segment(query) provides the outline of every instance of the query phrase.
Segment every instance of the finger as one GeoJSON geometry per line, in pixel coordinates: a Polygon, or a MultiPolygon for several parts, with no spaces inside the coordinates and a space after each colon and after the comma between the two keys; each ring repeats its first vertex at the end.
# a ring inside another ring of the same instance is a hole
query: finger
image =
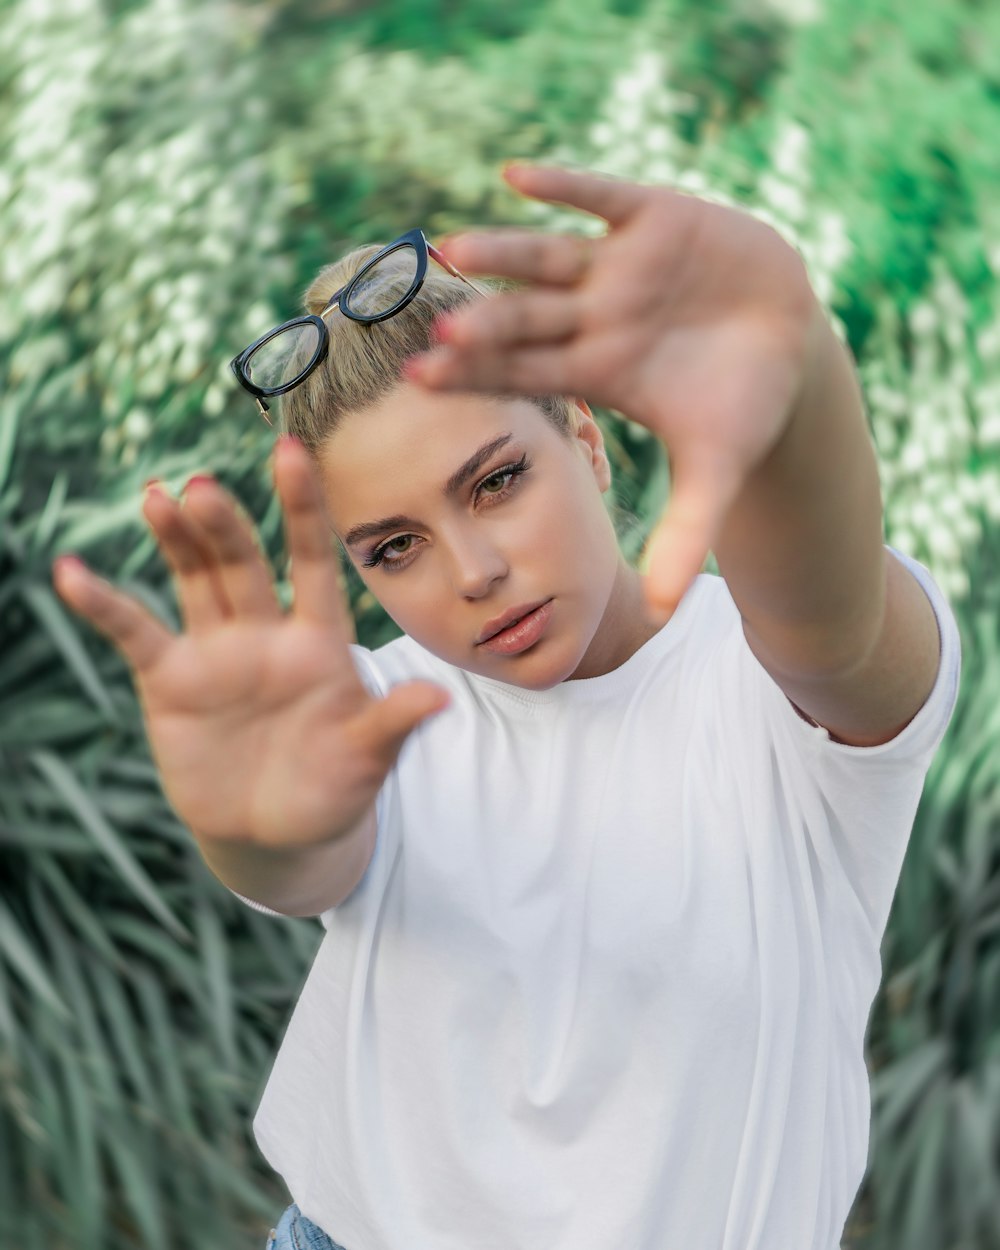
{"type": "Polygon", "coordinates": [[[430,390],[451,391],[463,390],[527,395],[579,393],[581,372],[570,348],[563,346],[537,346],[531,345],[499,352],[489,348],[461,350],[448,345],[410,358],[403,367],[403,374],[409,380],[430,390]]]}
{"type": "Polygon", "coordinates": [[[256,541],[249,521],[240,512],[231,495],[212,478],[200,475],[191,479],[185,488],[183,513],[197,527],[201,540],[209,549],[222,590],[234,616],[246,619],[268,621],[279,620],[283,614],[276,596],[273,576],[256,541]]]}
{"type": "Polygon", "coordinates": [[[174,640],[175,635],[143,606],[93,573],[75,555],[57,558],[53,565],[53,583],[57,592],[66,604],[114,644],[135,673],[142,674],[152,667],[174,640]]]}
{"type": "Polygon", "coordinates": [[[207,543],[200,535],[198,528],[184,513],[176,500],[157,486],[148,486],[143,504],[143,513],[174,576],[177,596],[185,629],[194,634],[203,633],[232,617],[233,612],[224,592],[218,570],[207,543]]]}
{"type": "Polygon", "coordinates": [[[439,343],[467,347],[529,343],[537,344],[563,342],[578,332],[580,319],[579,301],[571,294],[542,291],[525,291],[501,295],[486,301],[467,303],[458,310],[437,316],[434,323],[435,338],[439,343]]]}
{"type": "Polygon", "coordinates": [[[275,450],[275,481],[283,507],[294,597],[294,614],[299,618],[330,627],[347,643],[353,639],[354,631],[338,557],[317,470],[304,446],[296,440],[286,436],[279,440],[275,450]]]}
{"type": "Polygon", "coordinates": [[[447,708],[451,701],[449,692],[443,687],[421,680],[412,680],[394,686],[383,699],[374,700],[365,710],[359,722],[359,732],[367,737],[367,748],[387,771],[393,766],[406,739],[415,728],[429,717],[447,708]]]}
{"type": "Polygon", "coordinates": [[[644,589],[647,605],[653,617],[661,623],[670,617],[704,565],[707,555],[714,545],[730,507],[739,490],[741,479],[735,465],[708,452],[696,458],[689,456],[685,463],[679,464],[667,507],[647,543],[640,567],[646,574],[644,589]]]}
{"type": "Polygon", "coordinates": [[[621,225],[636,212],[648,196],[650,189],[634,183],[588,172],[547,165],[529,165],[513,163],[504,169],[504,178],[514,189],[531,198],[575,207],[600,217],[612,225],[621,225]]]}
{"type": "Polygon", "coordinates": [[[529,281],[548,286],[570,286],[581,280],[589,268],[596,241],[591,238],[567,235],[549,235],[519,230],[498,230],[462,233],[441,243],[441,251],[453,265],[464,271],[529,281]]]}

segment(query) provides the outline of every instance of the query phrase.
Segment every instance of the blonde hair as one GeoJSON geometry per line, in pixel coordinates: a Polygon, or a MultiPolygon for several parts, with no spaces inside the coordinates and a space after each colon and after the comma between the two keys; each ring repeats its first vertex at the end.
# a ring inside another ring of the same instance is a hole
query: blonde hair
{"type": "MultiPolygon", "coordinates": [[[[303,383],[282,397],[281,414],[284,431],[298,438],[315,457],[347,415],[370,406],[400,383],[400,369],[407,358],[432,346],[431,326],[435,316],[478,298],[472,288],[431,262],[424,283],[416,297],[399,313],[385,321],[369,324],[358,323],[334,310],[324,317],[330,340],[326,358],[303,383]]],[[[382,245],[370,245],[355,250],[322,269],[306,290],[303,302],[307,311],[319,315],[335,292],[346,284],[382,245]]],[[[563,396],[547,395],[530,397],[560,434],[567,438],[577,431],[576,407],[563,396]]]]}

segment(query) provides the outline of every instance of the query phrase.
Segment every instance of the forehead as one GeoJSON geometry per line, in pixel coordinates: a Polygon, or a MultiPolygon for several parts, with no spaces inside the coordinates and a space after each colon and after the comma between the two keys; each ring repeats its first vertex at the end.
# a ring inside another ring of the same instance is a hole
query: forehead
{"type": "Polygon", "coordinates": [[[320,450],[320,465],[326,489],[342,500],[381,500],[394,485],[442,486],[455,469],[487,440],[509,431],[515,439],[530,439],[533,444],[558,435],[537,406],[528,400],[502,399],[480,395],[431,393],[409,384],[402,384],[368,408],[348,415],[320,450]]]}

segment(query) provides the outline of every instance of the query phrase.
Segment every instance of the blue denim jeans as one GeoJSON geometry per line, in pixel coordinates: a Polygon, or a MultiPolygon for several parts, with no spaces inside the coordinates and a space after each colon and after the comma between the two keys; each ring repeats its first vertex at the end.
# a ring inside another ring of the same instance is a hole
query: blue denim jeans
{"type": "Polygon", "coordinates": [[[285,1210],[276,1227],[271,1230],[265,1250],[344,1250],[344,1248],[334,1241],[317,1225],[303,1215],[296,1204],[292,1203],[285,1210]]]}

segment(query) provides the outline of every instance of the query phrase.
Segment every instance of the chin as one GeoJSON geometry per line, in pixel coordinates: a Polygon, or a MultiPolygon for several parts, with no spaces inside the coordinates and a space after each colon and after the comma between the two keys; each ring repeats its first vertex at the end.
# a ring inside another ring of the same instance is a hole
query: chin
{"type": "Polygon", "coordinates": [[[542,691],[551,689],[568,679],[571,674],[564,674],[554,677],[548,674],[536,680],[511,680],[510,684],[519,686],[524,689],[542,691]]]}
{"type": "Polygon", "coordinates": [[[530,666],[527,662],[517,670],[512,666],[510,675],[504,677],[502,673],[490,674],[521,688],[542,691],[551,689],[568,680],[572,679],[583,662],[583,654],[574,656],[569,662],[560,661],[558,657],[549,656],[543,659],[526,655],[525,660],[536,658],[539,662],[530,666]]]}

